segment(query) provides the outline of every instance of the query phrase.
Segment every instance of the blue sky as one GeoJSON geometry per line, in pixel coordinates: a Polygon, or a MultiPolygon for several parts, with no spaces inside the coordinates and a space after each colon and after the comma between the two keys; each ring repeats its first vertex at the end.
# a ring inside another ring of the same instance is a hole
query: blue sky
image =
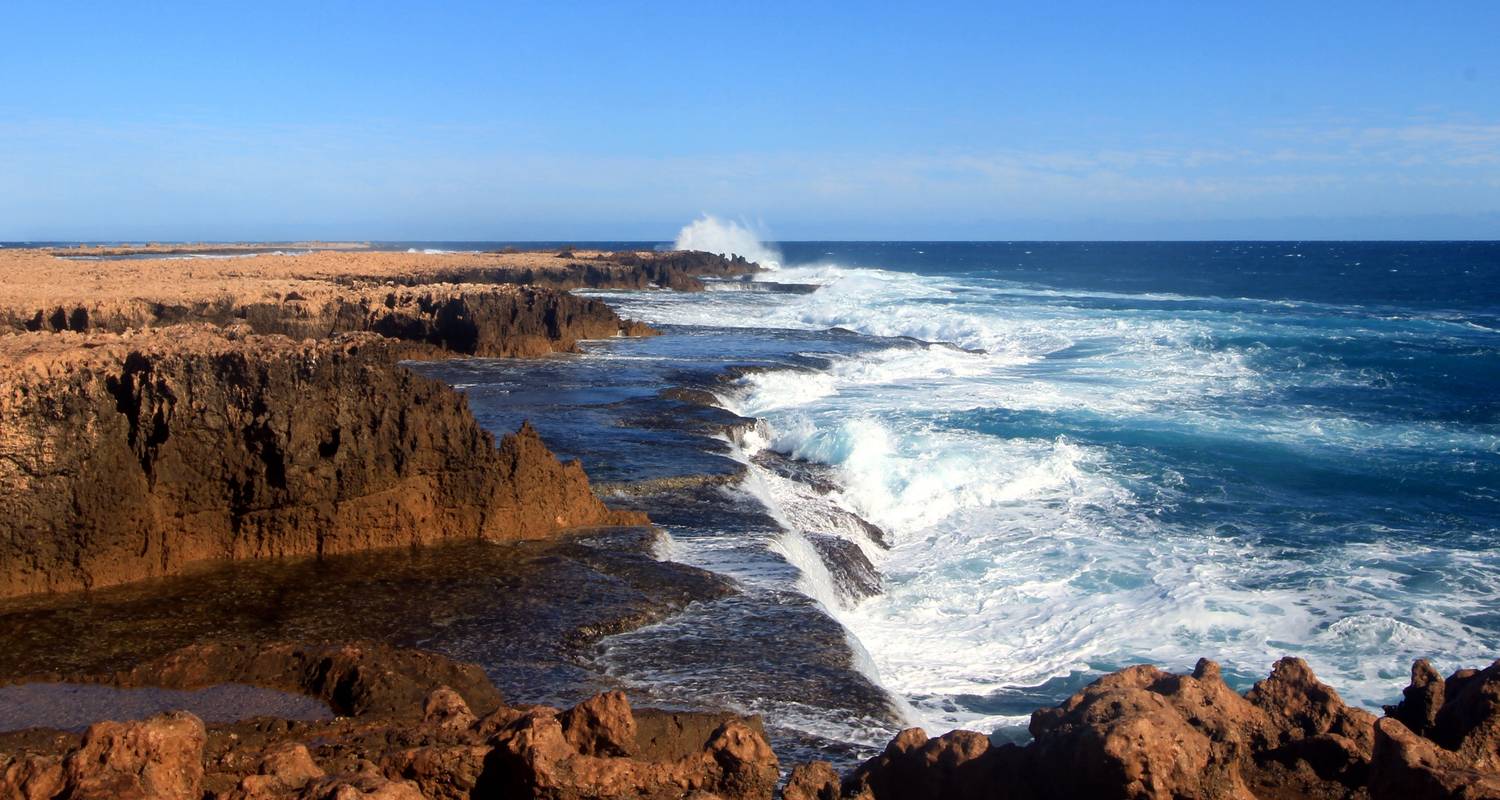
{"type": "Polygon", "coordinates": [[[781,239],[1400,238],[1500,238],[1500,4],[1492,2],[1380,3],[599,3],[83,3],[6,0],[0,79],[0,239],[669,239],[684,222],[704,212],[742,220],[781,239]]]}

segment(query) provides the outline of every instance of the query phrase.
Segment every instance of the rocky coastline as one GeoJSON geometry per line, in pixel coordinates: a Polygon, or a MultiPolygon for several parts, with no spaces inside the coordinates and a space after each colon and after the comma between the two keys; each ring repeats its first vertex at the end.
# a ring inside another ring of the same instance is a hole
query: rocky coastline
{"type": "Polygon", "coordinates": [[[570,283],[639,285],[671,275],[681,284],[693,270],[729,274],[752,266],[710,255],[586,254],[589,263],[545,254],[498,255],[499,266],[411,254],[329,252],[216,260],[211,270],[197,260],[75,261],[35,251],[7,251],[1,261],[0,320],[12,333],[0,337],[0,519],[0,597],[91,588],[179,573],[189,565],[220,560],[328,554],[447,540],[532,538],[579,526],[643,524],[644,514],[610,511],[594,495],[579,464],[560,464],[528,426],[496,443],[477,423],[458,392],[399,367],[400,359],[453,356],[532,357],[574,349],[579,339],[654,333],[648,327],[620,319],[606,304],[555,289],[509,283],[514,273],[484,273],[485,283],[449,283],[457,270],[524,269],[570,283]]]}
{"type": "MultiPolygon", "coordinates": [[[[80,627],[51,607],[13,615],[12,643],[98,632],[87,611],[104,590],[153,577],[187,581],[213,565],[493,542],[547,541],[552,548],[535,558],[580,580],[554,591],[587,591],[599,601],[600,616],[539,626],[538,638],[581,641],[662,617],[694,601],[734,590],[701,570],[644,560],[603,563],[608,551],[566,543],[571,530],[611,530],[601,541],[649,548],[649,507],[605,505],[577,461],[560,462],[528,423],[498,441],[480,426],[461,392],[403,367],[402,360],[469,356],[531,358],[575,350],[578,340],[657,333],[568,288],[700,290],[704,280],[749,275],[755,264],[703,253],[390,253],[349,246],[294,255],[249,246],[232,259],[136,258],[201,251],[162,247],[0,253],[0,600],[81,596],[80,627]]],[[[56,665],[12,654],[0,658],[0,686],[19,691],[44,684],[182,690],[241,685],[304,696],[328,707],[327,719],[256,717],[213,722],[180,710],[126,722],[96,722],[80,734],[45,727],[0,733],[0,800],[50,798],[819,798],[1500,798],[1500,663],[1443,677],[1425,660],[1415,664],[1404,696],[1380,717],[1347,705],[1299,659],[1285,658],[1243,695],[1227,685],[1211,660],[1182,675],[1140,665],[1106,675],[1057,706],[1034,712],[1027,745],[994,743],[984,733],[903,731],[879,754],[852,769],[780,762],[756,716],[635,708],[620,691],[604,691],[569,708],[507,703],[493,671],[410,644],[395,646],[369,625],[324,620],[308,629],[257,622],[255,632],[155,634],[150,646],[56,665]]],[[[536,586],[497,577],[513,551],[495,551],[483,558],[455,557],[480,575],[467,609],[483,603],[497,587],[536,586]]],[[[516,614],[534,613],[543,600],[516,602],[516,614]]]]}
{"type": "Polygon", "coordinates": [[[623,692],[604,692],[565,710],[543,706],[509,706],[477,667],[432,654],[370,643],[284,644],[248,646],[193,645],[124,672],[65,676],[76,683],[183,688],[235,683],[301,693],[326,703],[335,716],[325,720],[254,719],[211,724],[179,710],[136,721],[95,723],[80,736],[42,729],[0,734],[0,798],[442,798],[773,798],[796,800],[949,798],[1049,800],[1067,798],[1484,798],[1500,796],[1500,664],[1440,678],[1426,661],[1417,661],[1403,699],[1380,718],[1348,706],[1298,659],[1286,658],[1243,696],[1227,687],[1213,662],[1202,660],[1190,675],[1171,674],[1143,665],[1104,676],[1060,705],[1032,714],[1032,743],[996,745],[980,732],[956,731],[931,739],[920,728],[903,731],[878,755],[842,776],[825,761],[793,766],[787,779],[757,717],[632,708],[623,692]]]}

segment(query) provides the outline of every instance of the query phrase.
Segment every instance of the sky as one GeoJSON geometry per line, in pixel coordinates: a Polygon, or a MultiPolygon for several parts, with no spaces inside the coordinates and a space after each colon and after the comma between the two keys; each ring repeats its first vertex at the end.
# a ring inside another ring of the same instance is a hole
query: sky
{"type": "Polygon", "coordinates": [[[1135,3],[686,3],[76,2],[4,0],[0,56],[0,241],[157,239],[666,240],[703,212],[739,221],[774,239],[1137,239],[1500,238],[1500,2],[1135,3]]]}

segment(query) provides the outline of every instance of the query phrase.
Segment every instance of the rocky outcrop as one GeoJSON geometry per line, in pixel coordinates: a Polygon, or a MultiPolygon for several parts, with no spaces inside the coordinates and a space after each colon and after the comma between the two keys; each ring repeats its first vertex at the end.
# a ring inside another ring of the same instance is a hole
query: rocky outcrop
{"type": "MultiPolygon", "coordinates": [[[[429,654],[372,645],[285,645],[251,650],[195,646],[123,674],[95,678],[125,684],[195,685],[209,676],[307,693],[334,704],[344,717],[314,722],[253,721],[207,727],[183,712],[129,723],[101,722],[78,738],[0,735],[0,798],[211,796],[228,800],[377,796],[416,798],[771,798],[779,769],[757,717],[633,709],[624,694],[609,691],[564,710],[541,706],[507,707],[474,667],[429,654]]],[[[1287,658],[1243,696],[1227,688],[1212,661],[1201,661],[1191,675],[1175,675],[1142,665],[1111,673],[1059,705],[1033,714],[1033,743],[996,745],[982,734],[959,730],[932,739],[919,729],[904,730],[879,754],[842,778],[824,761],[794,767],[782,791],[786,800],[969,798],[1048,800],[1067,798],[1278,798],[1500,799],[1500,664],[1439,679],[1426,662],[1417,663],[1405,700],[1381,719],[1347,706],[1299,660],[1287,658]]]]}
{"type": "Polygon", "coordinates": [[[556,291],[529,287],[436,285],[417,288],[369,288],[353,290],[312,283],[267,295],[261,292],[227,293],[207,299],[153,300],[134,297],[122,299],[84,299],[45,308],[17,307],[0,310],[0,328],[29,332],[120,333],[131,330],[191,323],[244,327],[256,334],[281,334],[296,339],[324,339],[341,333],[372,332],[413,345],[410,356],[468,355],[490,357],[532,357],[576,349],[578,340],[655,334],[649,326],[619,318],[604,302],[556,291]]]}
{"type": "MultiPolygon", "coordinates": [[[[771,798],[779,768],[757,718],[633,709],[622,693],[605,693],[563,711],[546,706],[497,707],[476,712],[461,693],[436,681],[473,674],[476,669],[431,655],[362,645],[321,651],[318,647],[286,645],[260,664],[264,671],[229,671],[238,678],[280,686],[305,685],[309,664],[323,663],[313,653],[329,653],[332,660],[371,675],[396,675],[394,680],[365,682],[370,701],[339,720],[296,724],[265,721],[205,727],[193,716],[180,712],[139,722],[95,724],[81,739],[27,752],[0,753],[0,797],[213,797],[222,800],[286,800],[308,798],[378,797],[456,800],[480,797],[533,798],[771,798]],[[424,699],[409,703],[413,687],[423,687],[424,699]]],[[[224,653],[190,647],[170,659],[178,666],[167,673],[206,674],[222,667],[224,653]]],[[[470,688],[468,695],[493,697],[494,692],[470,688]]]]}
{"type": "Polygon", "coordinates": [[[1101,678],[1060,705],[1033,713],[1030,745],[994,745],[982,734],[960,730],[932,739],[919,729],[904,730],[882,752],[836,783],[826,765],[815,763],[794,769],[787,788],[787,798],[1020,798],[1042,800],[1082,797],[1187,799],[1270,798],[1500,798],[1500,663],[1482,671],[1464,670],[1444,681],[1424,662],[1418,662],[1403,702],[1382,719],[1346,705],[1297,658],[1279,660],[1269,677],[1241,696],[1225,685],[1214,662],[1202,660],[1191,675],[1174,675],[1149,666],[1131,667],[1101,678]]]}
{"type": "Polygon", "coordinates": [[[1500,660],[1482,670],[1459,670],[1444,681],[1428,661],[1414,663],[1411,682],[1400,704],[1385,708],[1388,716],[1375,724],[1374,755],[1370,785],[1372,796],[1379,798],[1500,798],[1500,660]]]}
{"type": "Polygon", "coordinates": [[[190,325],[116,336],[96,335],[74,342],[67,333],[3,337],[8,358],[0,377],[0,596],[101,586],[179,572],[189,564],[211,560],[325,554],[444,540],[533,538],[574,526],[642,523],[642,515],[610,511],[593,495],[578,463],[560,464],[529,426],[495,444],[470,413],[461,394],[395,364],[405,350],[392,339],[366,334],[305,343],[190,325]]]}
{"type": "Polygon", "coordinates": [[[122,332],[143,327],[202,322],[223,326],[246,323],[257,333],[281,333],[297,338],[323,338],[339,332],[376,331],[466,355],[532,355],[572,348],[577,339],[649,333],[648,327],[620,319],[602,302],[565,293],[568,288],[702,290],[701,277],[744,276],[759,270],[753,262],[701,253],[581,253],[421,254],[366,251],[263,255],[220,260],[166,259],[95,261],[58,258],[41,250],[0,249],[0,332],[122,332]]]}

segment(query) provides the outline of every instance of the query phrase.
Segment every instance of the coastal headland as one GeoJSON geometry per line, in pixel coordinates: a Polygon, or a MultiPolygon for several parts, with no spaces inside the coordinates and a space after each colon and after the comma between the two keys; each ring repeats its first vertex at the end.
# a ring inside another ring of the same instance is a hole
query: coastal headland
{"type": "Polygon", "coordinates": [[[574,350],[580,340],[657,333],[570,289],[703,289],[703,279],[747,276],[756,264],[705,253],[604,252],[404,253],[304,243],[293,245],[160,246],[0,251],[0,587],[9,653],[0,654],[0,710],[40,709],[46,723],[0,734],[0,798],[772,798],[1241,798],[1500,798],[1500,664],[1441,677],[1426,661],[1413,666],[1409,688],[1381,717],[1347,705],[1297,658],[1282,659],[1247,693],[1234,692],[1208,659],[1186,675],[1138,665],[1100,678],[1058,706],[1033,713],[1030,744],[997,744],[981,733],[904,731],[877,755],[843,774],[830,763],[782,764],[756,716],[633,708],[623,692],[604,691],[567,709],[506,702],[519,676],[503,689],[479,667],[418,647],[425,635],[382,628],[380,596],[439,585],[382,557],[418,550],[447,575],[468,571],[483,579],[463,588],[463,615],[501,604],[519,674],[566,667],[550,648],[661,619],[693,601],[735,591],[715,575],[652,558],[649,512],[612,508],[597,496],[578,462],[560,463],[529,424],[495,441],[455,389],[402,367],[402,360],[472,356],[532,358],[574,350]],[[306,613],[274,574],[210,573],[233,562],[292,569],[341,558],[392,583],[354,586],[318,571],[305,581],[348,596],[335,618],[306,613]],[[47,710],[96,689],[104,708],[142,699],[175,709],[141,719],[67,724],[47,710]],[[551,620],[548,593],[584,594],[592,600],[587,619],[551,620]],[[237,586],[265,616],[210,618],[237,586]],[[254,702],[191,695],[227,686],[263,690],[254,702]],[[130,617],[165,596],[180,614],[130,617]],[[196,605],[181,601],[196,582],[211,589],[196,605]],[[293,697],[327,713],[291,715],[293,697]]]}

